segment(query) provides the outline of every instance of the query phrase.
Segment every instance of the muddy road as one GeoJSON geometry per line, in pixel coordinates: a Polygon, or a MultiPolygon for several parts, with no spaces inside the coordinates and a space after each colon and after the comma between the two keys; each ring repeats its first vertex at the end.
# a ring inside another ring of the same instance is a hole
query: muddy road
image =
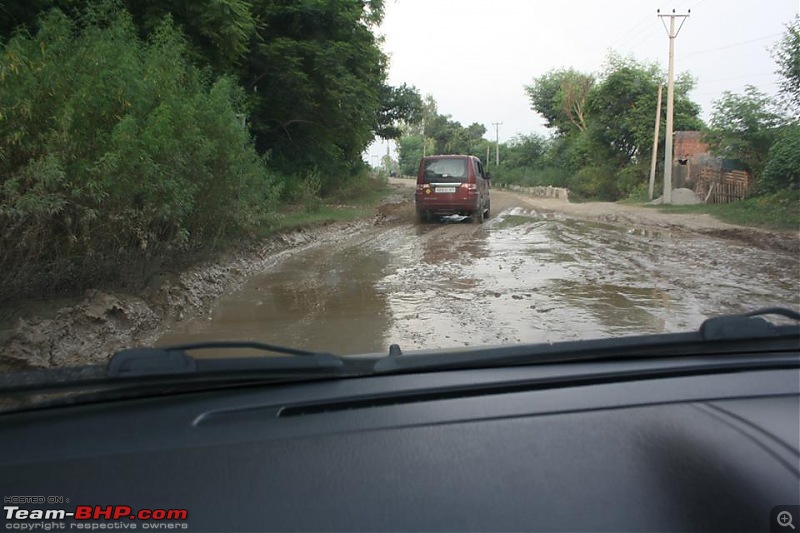
{"type": "Polygon", "coordinates": [[[526,342],[545,342],[695,329],[705,317],[775,305],[800,306],[800,259],[795,252],[765,250],[745,243],[686,231],[616,219],[613,225],[539,208],[534,201],[513,193],[493,191],[491,217],[483,226],[456,220],[420,225],[413,222],[413,204],[409,201],[385,206],[385,222],[289,253],[235,291],[220,298],[207,314],[172,324],[157,344],[229,339],[248,339],[345,354],[385,351],[390,343],[398,343],[403,349],[455,347],[526,342]]]}

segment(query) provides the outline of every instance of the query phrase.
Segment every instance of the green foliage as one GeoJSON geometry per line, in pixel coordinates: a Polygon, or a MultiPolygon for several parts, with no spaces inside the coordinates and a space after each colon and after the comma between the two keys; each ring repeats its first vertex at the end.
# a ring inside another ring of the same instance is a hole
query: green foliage
{"type": "MultiPolygon", "coordinates": [[[[146,38],[155,33],[163,20],[169,16],[188,39],[190,45],[187,53],[198,63],[212,66],[216,72],[234,74],[233,69],[247,52],[257,24],[252,12],[252,3],[247,0],[163,0],[157,1],[119,0],[115,3],[99,2],[100,6],[113,7],[114,10],[125,9],[131,14],[139,35],[146,38]]],[[[0,22],[0,42],[7,39],[20,27],[32,33],[37,33],[39,17],[53,8],[57,8],[74,20],[80,19],[88,9],[96,9],[99,3],[85,0],[5,0],[4,5],[4,15],[0,22]]]]}
{"type": "Polygon", "coordinates": [[[759,196],[740,201],[722,204],[707,204],[680,206],[668,206],[658,207],[659,210],[671,213],[708,213],[721,220],[734,224],[784,230],[796,231],[800,230],[800,190],[785,190],[777,193],[759,196]]]}
{"type": "MultiPolygon", "coordinates": [[[[569,187],[578,195],[614,200],[629,194],[640,187],[648,174],[642,167],[649,161],[653,140],[653,123],[657,105],[658,86],[664,82],[665,76],[659,66],[611,54],[603,71],[597,77],[570,69],[563,69],[551,71],[535,79],[533,84],[526,87],[532,108],[544,117],[554,137],[548,148],[542,168],[557,168],[570,174],[569,187]]],[[[676,80],[674,98],[674,126],[676,131],[701,129],[700,107],[689,99],[688,94],[693,86],[692,77],[682,74],[676,80]]],[[[666,106],[662,106],[662,130],[660,136],[663,147],[666,106]]],[[[507,172],[503,176],[513,176],[514,172],[507,172]]]]}
{"type": "Polygon", "coordinates": [[[450,115],[439,114],[435,102],[431,96],[427,96],[422,103],[419,114],[415,116],[415,120],[406,124],[402,129],[402,134],[398,142],[400,172],[404,175],[416,175],[420,160],[424,154],[430,155],[439,154],[465,154],[474,155],[484,158],[489,141],[483,138],[486,132],[485,126],[475,123],[465,127],[459,121],[454,121],[450,115]]]}
{"type": "Polygon", "coordinates": [[[766,165],[758,183],[759,190],[769,193],[787,189],[800,189],[800,123],[795,123],[784,128],[780,135],[769,151],[766,165]]]}
{"type": "Polygon", "coordinates": [[[416,176],[423,152],[423,137],[418,134],[413,135],[404,135],[400,137],[398,144],[398,156],[401,175],[410,176],[416,176]]]}
{"type": "Polygon", "coordinates": [[[531,108],[545,118],[547,127],[553,129],[559,134],[566,134],[575,130],[586,130],[586,100],[596,79],[591,75],[579,72],[573,69],[558,69],[550,71],[535,79],[531,85],[525,86],[525,90],[531,102],[531,108]]]}
{"type": "Polygon", "coordinates": [[[778,73],[782,76],[781,91],[785,97],[790,107],[794,109],[796,118],[800,112],[800,15],[796,15],[792,23],[788,25],[785,33],[773,50],[774,57],[778,65],[778,73]]]}
{"type": "Polygon", "coordinates": [[[490,157],[489,166],[494,182],[498,184],[517,184],[525,186],[550,185],[556,185],[548,180],[553,178],[552,169],[546,169],[546,158],[551,142],[543,136],[534,134],[516,136],[508,143],[503,143],[500,147],[501,161],[499,166],[495,166],[494,154],[490,157]]]}
{"type": "Polygon", "coordinates": [[[542,135],[534,134],[517,135],[507,144],[502,145],[501,150],[503,157],[502,163],[512,168],[519,167],[535,168],[541,166],[546,155],[549,145],[549,140],[542,135]]]}
{"type": "Polygon", "coordinates": [[[758,179],[764,167],[768,152],[778,133],[778,128],[784,119],[774,110],[774,102],[766,95],[749,84],[743,94],[739,95],[726,91],[721,99],[715,102],[710,124],[705,136],[715,154],[725,158],[740,161],[758,179]]]}
{"type": "Polygon", "coordinates": [[[607,165],[585,166],[570,177],[567,183],[570,190],[577,198],[593,198],[601,200],[617,200],[620,196],[619,189],[615,180],[615,172],[613,167],[607,165]]]}
{"type": "MultiPolygon", "coordinates": [[[[373,24],[379,20],[382,3],[347,0],[262,1],[253,6],[254,15],[259,22],[256,38],[248,56],[241,77],[252,97],[251,125],[256,136],[258,151],[270,154],[270,165],[288,175],[304,175],[311,169],[319,169],[323,191],[336,189],[335,181],[360,170],[361,154],[373,138],[376,123],[388,128],[397,116],[386,109],[387,98],[382,99],[387,61],[372,30],[373,24]]],[[[390,92],[390,96],[409,96],[409,88],[398,93],[390,92]]]]}
{"type": "MultiPolygon", "coordinates": [[[[267,163],[275,171],[301,179],[317,170],[321,177],[323,194],[343,186],[338,181],[360,172],[360,157],[375,135],[386,139],[399,137],[400,125],[418,120],[421,103],[418,91],[404,84],[394,88],[386,84],[386,60],[374,31],[383,16],[383,0],[266,0],[255,2],[248,0],[102,0],[101,4],[115,10],[128,9],[139,37],[151,39],[164,17],[170,17],[186,38],[185,55],[196,65],[216,75],[234,75],[247,90],[251,113],[248,118],[259,153],[267,157],[267,163]]],[[[98,3],[87,0],[9,0],[5,7],[9,16],[0,20],[0,42],[19,26],[34,32],[38,29],[36,17],[53,6],[59,6],[72,20],[80,20],[87,8],[93,8],[98,3]]]]}
{"type": "Polygon", "coordinates": [[[229,234],[254,228],[274,203],[277,192],[242,123],[244,96],[233,80],[224,77],[212,82],[188,61],[187,44],[168,19],[160,25],[145,43],[139,39],[130,15],[102,4],[88,12],[81,27],[55,9],[41,20],[35,37],[22,33],[11,39],[0,55],[0,191],[0,264],[8,287],[26,283],[48,285],[44,288],[75,287],[113,277],[138,261],[161,257],[229,234]]]}
{"type": "Polygon", "coordinates": [[[396,139],[400,137],[402,132],[400,125],[404,123],[415,124],[421,121],[423,112],[421,96],[417,90],[404,84],[398,87],[392,87],[384,84],[381,88],[380,96],[381,106],[377,115],[377,122],[373,130],[376,136],[385,139],[396,139]]]}
{"type": "MultiPolygon", "coordinates": [[[[638,161],[650,155],[653,139],[653,123],[657,106],[658,87],[664,77],[657,65],[637,62],[631,59],[612,56],[600,83],[590,93],[587,104],[592,133],[602,145],[611,147],[616,166],[621,167],[638,161]]],[[[702,124],[698,118],[700,107],[689,100],[687,94],[693,86],[693,80],[687,76],[682,76],[676,81],[674,99],[675,103],[674,124],[675,131],[699,129],[702,124]]],[[[666,105],[662,105],[662,126],[666,124],[666,105]]],[[[664,138],[665,130],[659,138],[664,138]]]]}

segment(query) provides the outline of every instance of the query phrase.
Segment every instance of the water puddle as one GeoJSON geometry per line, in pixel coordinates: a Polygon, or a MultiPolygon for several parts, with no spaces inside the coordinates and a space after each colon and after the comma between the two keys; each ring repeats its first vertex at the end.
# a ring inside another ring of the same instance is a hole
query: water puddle
{"type": "Polygon", "coordinates": [[[687,237],[566,219],[561,216],[516,208],[504,211],[482,225],[456,219],[430,224],[377,228],[302,251],[252,279],[238,291],[222,299],[209,316],[183,323],[161,340],[161,344],[214,339],[250,339],[336,353],[384,352],[390,343],[397,342],[405,349],[456,347],[523,342],[542,342],[693,330],[708,316],[770,305],[798,306],[798,261],[702,236],[687,237]]]}

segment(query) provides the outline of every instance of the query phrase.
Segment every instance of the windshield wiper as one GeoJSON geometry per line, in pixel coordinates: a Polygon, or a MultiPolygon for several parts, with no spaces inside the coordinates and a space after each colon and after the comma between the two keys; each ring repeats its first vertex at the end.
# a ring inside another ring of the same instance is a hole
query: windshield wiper
{"type": "Polygon", "coordinates": [[[62,390],[77,390],[88,387],[126,385],[161,386],[165,384],[266,379],[275,380],[301,376],[310,377],[351,374],[354,370],[350,364],[346,369],[344,359],[329,353],[320,353],[249,341],[223,341],[179,345],[156,348],[137,348],[121,350],[113,355],[107,364],[55,369],[32,370],[5,374],[0,374],[0,394],[44,392],[62,390]],[[267,353],[284,354],[279,356],[200,358],[193,356],[186,352],[211,349],[252,349],[267,353]]]}
{"type": "Polygon", "coordinates": [[[606,361],[643,358],[705,356],[787,352],[797,355],[800,350],[800,324],[776,325],[762,319],[761,315],[778,315],[800,322],[800,313],[786,308],[766,308],[744,314],[723,316],[707,319],[696,332],[647,335],[541,344],[508,345],[455,351],[440,350],[426,353],[403,355],[399,345],[392,345],[389,355],[377,360],[373,369],[376,374],[481,368],[590,361],[606,361]]]}

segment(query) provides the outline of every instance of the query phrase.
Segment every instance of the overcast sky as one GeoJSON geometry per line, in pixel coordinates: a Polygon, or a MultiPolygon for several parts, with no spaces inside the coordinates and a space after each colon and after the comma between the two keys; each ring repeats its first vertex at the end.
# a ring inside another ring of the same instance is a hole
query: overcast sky
{"type": "MultiPolygon", "coordinates": [[[[476,122],[487,127],[487,138],[495,138],[494,122],[500,122],[500,141],[507,141],[518,133],[546,132],[541,118],[531,110],[524,88],[533,78],[555,68],[572,67],[585,72],[600,72],[610,50],[646,61],[656,61],[667,71],[669,38],[656,13],[691,12],[675,42],[677,73],[688,71],[698,80],[691,97],[702,106],[702,119],[709,119],[713,103],[726,90],[741,92],[748,83],[771,95],[777,92],[776,66],[769,51],[800,8],[800,0],[574,0],[385,0],[385,19],[378,32],[384,36],[383,48],[390,58],[389,81],[393,86],[405,83],[416,86],[422,95],[432,94],[441,112],[466,125],[476,122]]],[[[374,143],[368,154],[386,154],[386,142],[374,143]]]]}

